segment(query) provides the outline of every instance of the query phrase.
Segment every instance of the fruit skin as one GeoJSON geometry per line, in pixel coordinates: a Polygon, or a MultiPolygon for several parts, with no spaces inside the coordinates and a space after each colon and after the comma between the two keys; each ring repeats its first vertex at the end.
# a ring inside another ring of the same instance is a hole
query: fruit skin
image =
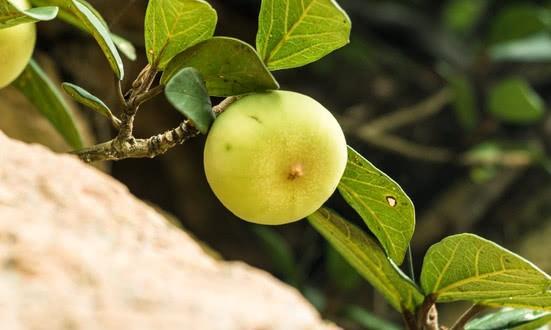
{"type": "MultiPolygon", "coordinates": [[[[0,30],[0,89],[8,85],[19,76],[29,62],[33,52],[36,40],[36,28],[34,23],[25,23],[0,30]]],[[[28,9],[30,6],[27,0],[10,0],[11,3],[20,9],[28,9]]]]}
{"type": "Polygon", "coordinates": [[[287,91],[272,91],[267,93],[251,94],[243,97],[228,107],[214,122],[207,139],[204,154],[204,166],[207,179],[212,189],[222,204],[238,217],[251,222],[269,225],[285,224],[302,219],[319,209],[335,190],[344,172],[347,161],[347,148],[344,135],[338,123],[331,113],[315,100],[307,96],[287,91]]]}

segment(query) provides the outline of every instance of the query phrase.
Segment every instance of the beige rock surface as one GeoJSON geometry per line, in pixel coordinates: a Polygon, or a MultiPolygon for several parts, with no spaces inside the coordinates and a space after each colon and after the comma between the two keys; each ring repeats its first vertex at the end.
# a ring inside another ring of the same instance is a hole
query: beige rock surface
{"type": "Polygon", "coordinates": [[[242,263],[217,261],[207,256],[188,235],[171,225],[159,214],[131,195],[122,184],[69,156],[55,154],[40,146],[26,144],[9,139],[0,132],[0,321],[2,330],[53,329],[162,329],[218,330],[335,329],[322,322],[316,312],[297,291],[281,283],[270,275],[242,263]]]}

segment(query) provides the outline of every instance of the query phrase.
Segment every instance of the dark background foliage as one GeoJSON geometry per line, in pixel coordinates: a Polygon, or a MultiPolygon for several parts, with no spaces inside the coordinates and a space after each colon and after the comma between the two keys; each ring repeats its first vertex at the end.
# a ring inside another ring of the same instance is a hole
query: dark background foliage
{"type": "MultiPolygon", "coordinates": [[[[487,0],[405,1],[340,0],[354,22],[351,44],[318,62],[299,69],[275,72],[283,89],[294,90],[313,96],[333,111],[345,129],[349,144],[402,185],[416,204],[418,225],[413,241],[415,267],[418,271],[427,247],[447,235],[459,232],[475,232],[527,257],[547,272],[551,271],[551,256],[545,247],[551,234],[551,167],[547,158],[551,147],[551,116],[544,106],[533,110],[533,103],[515,108],[528,123],[504,119],[507,102],[492,113],[489,106],[494,87],[510,77],[523,79],[527,84],[523,94],[530,102],[539,96],[547,105],[551,82],[551,48],[546,57],[535,60],[529,56],[514,60],[497,60],[492,51],[496,45],[538,37],[537,47],[551,47],[547,36],[551,25],[551,1],[493,1],[487,0]],[[385,117],[394,125],[397,118],[388,117],[405,108],[410,122],[382,135],[369,132],[369,125],[385,117]],[[543,114],[529,115],[543,109],[543,114]]],[[[127,185],[133,193],[173,214],[187,230],[219,253],[224,259],[241,260],[265,269],[298,288],[318,307],[325,317],[336,321],[347,329],[376,328],[389,329],[390,325],[380,324],[374,316],[399,323],[399,317],[327,244],[306,222],[279,227],[263,227],[246,223],[235,218],[215,199],[204,178],[201,161],[204,138],[198,138],[156,159],[128,160],[104,166],[127,185]]],[[[112,74],[93,40],[67,25],[58,22],[39,25],[39,56],[42,62],[53,61],[63,80],[72,81],[115,104],[112,74]]],[[[143,50],[143,18],[147,2],[143,0],[116,1],[92,0],[115,32],[131,40],[138,48],[140,56],[136,62],[127,62],[128,77],[133,78],[146,62],[143,50]]],[[[260,0],[218,0],[211,2],[220,15],[217,35],[234,36],[254,44],[260,0]]],[[[137,118],[137,134],[146,137],[173,126],[182,118],[160,97],[140,111],[137,118]]],[[[109,124],[91,113],[81,112],[96,139],[105,141],[109,136],[109,124]]],[[[338,196],[334,196],[328,204],[350,219],[359,218],[338,196]]],[[[442,311],[444,322],[458,315],[453,305],[442,311]]],[[[535,52],[523,43],[516,48],[530,55],[535,52]]],[[[504,100],[510,89],[493,96],[504,100]]]]}

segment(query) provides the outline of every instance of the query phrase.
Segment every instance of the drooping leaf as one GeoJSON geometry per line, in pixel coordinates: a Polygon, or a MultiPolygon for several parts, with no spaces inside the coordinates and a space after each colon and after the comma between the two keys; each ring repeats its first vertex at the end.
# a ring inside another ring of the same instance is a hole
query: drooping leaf
{"type": "Polygon", "coordinates": [[[542,34],[537,34],[524,38],[497,44],[490,48],[490,56],[495,61],[510,61],[533,62],[551,61],[551,36],[547,33],[540,33],[542,34]]]}
{"type": "Polygon", "coordinates": [[[57,89],[48,77],[34,60],[32,59],[24,71],[12,84],[19,89],[45,118],[49,120],[56,129],[65,139],[71,147],[77,149],[82,148],[82,141],[76,125],[74,121],[69,107],[57,89]]]}
{"type": "Polygon", "coordinates": [[[351,29],[351,23],[349,17],[339,6],[335,0],[262,0],[259,21],[259,27],[256,39],[256,47],[260,55],[270,70],[288,69],[302,66],[317,60],[348,43],[351,29]]]}
{"type": "Polygon", "coordinates": [[[421,276],[421,284],[425,294],[436,294],[438,302],[448,302],[466,300],[489,305],[551,310],[551,278],[546,274],[528,261],[490,241],[484,239],[472,234],[460,234],[446,238],[429,249],[424,259],[421,276]]]}
{"type": "Polygon", "coordinates": [[[480,318],[474,319],[468,322],[465,326],[465,330],[535,330],[547,324],[551,323],[551,312],[537,311],[522,309],[504,309],[497,312],[486,315],[480,318]]]}
{"type": "Polygon", "coordinates": [[[70,96],[77,102],[97,112],[110,119],[112,119],[113,115],[111,111],[107,105],[101,100],[81,87],[70,83],[63,83],[62,86],[65,92],[70,96]]]}
{"type": "Polygon", "coordinates": [[[163,70],[172,58],[181,52],[194,45],[204,40],[208,39],[213,36],[217,21],[217,16],[216,12],[206,1],[200,0],[150,0],[147,9],[145,23],[145,43],[147,55],[150,64],[159,69],[163,70]]]}
{"type": "Polygon", "coordinates": [[[544,102],[524,79],[510,78],[504,80],[493,86],[489,92],[488,99],[488,110],[496,117],[505,122],[519,124],[527,124],[535,122],[542,118],[545,109],[544,102]]]}
{"type": "Polygon", "coordinates": [[[105,25],[87,5],[80,0],[72,0],[68,7],[79,21],[83,24],[99,45],[107,59],[115,75],[121,80],[124,78],[124,69],[122,60],[112,39],[109,31],[105,25]]]}
{"type": "Polygon", "coordinates": [[[165,89],[165,94],[170,103],[180,112],[188,118],[201,133],[206,134],[211,125],[214,120],[214,115],[212,111],[212,105],[206,89],[205,83],[200,74],[195,68],[184,68],[175,74],[168,82],[165,89]]]}
{"type": "Polygon", "coordinates": [[[413,203],[398,184],[355,151],[348,147],[348,163],[338,188],[341,194],[345,199],[356,211],[381,243],[389,257],[398,264],[402,263],[414,232],[415,222],[415,213],[413,203]]]}
{"type": "Polygon", "coordinates": [[[210,96],[228,96],[279,88],[279,84],[265,66],[253,47],[237,39],[225,37],[214,37],[198,44],[177,55],[169,64],[163,74],[162,83],[167,82],[174,73],[185,67],[193,67],[200,71],[206,82],[207,89],[210,96]]]}
{"type": "Polygon", "coordinates": [[[51,6],[32,8],[24,10],[17,7],[7,0],[0,0],[0,29],[2,29],[26,23],[31,23],[41,21],[46,21],[54,19],[57,15],[59,10],[56,6],[51,6]]]}
{"type": "Polygon", "coordinates": [[[309,221],[333,246],[351,265],[383,295],[391,305],[399,311],[413,311],[423,300],[423,296],[415,285],[386,255],[377,242],[357,227],[330,210],[323,208],[308,217],[309,221]]]}
{"type": "MultiPolygon", "coordinates": [[[[62,20],[87,33],[90,33],[86,26],[74,13],[70,8],[71,3],[66,0],[31,0],[31,3],[36,6],[56,5],[60,7],[60,9],[58,17],[62,20]]],[[[110,32],[111,38],[116,47],[129,59],[133,61],[136,59],[136,51],[131,42],[116,34],[110,32]]],[[[108,25],[101,15],[91,4],[84,0],[80,0],[80,3],[88,8],[105,27],[108,31],[109,29],[108,25]]]]}

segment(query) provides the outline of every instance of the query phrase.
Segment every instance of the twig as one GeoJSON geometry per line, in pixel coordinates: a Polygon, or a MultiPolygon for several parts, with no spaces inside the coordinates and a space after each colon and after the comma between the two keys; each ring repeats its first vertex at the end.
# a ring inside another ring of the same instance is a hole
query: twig
{"type": "Polygon", "coordinates": [[[228,97],[216,106],[213,107],[213,112],[218,115],[219,114],[221,113],[228,107],[240,98],[237,96],[230,96],[232,97],[228,97]]]}
{"type": "Polygon", "coordinates": [[[119,78],[115,76],[115,87],[118,100],[120,105],[123,109],[127,107],[127,104],[126,99],[123,93],[122,82],[119,78]]]}
{"type": "Polygon", "coordinates": [[[122,144],[128,140],[132,139],[134,119],[140,105],[139,98],[148,92],[158,72],[154,67],[147,65],[140,73],[135,81],[133,82],[131,91],[129,95],[126,107],[124,107],[121,116],[121,123],[117,139],[122,144]]]}
{"type": "Polygon", "coordinates": [[[471,319],[475,316],[482,311],[488,307],[482,305],[474,304],[467,310],[461,315],[455,323],[450,329],[451,330],[464,330],[464,327],[470,319],[471,319]]]}
{"type": "Polygon", "coordinates": [[[152,99],[160,94],[164,91],[164,86],[160,85],[158,85],[145,93],[136,98],[135,102],[137,107],[148,101],[152,99]]]}
{"type": "Polygon", "coordinates": [[[417,330],[417,323],[413,314],[408,311],[404,311],[402,314],[404,322],[408,330],[417,330]]]}

